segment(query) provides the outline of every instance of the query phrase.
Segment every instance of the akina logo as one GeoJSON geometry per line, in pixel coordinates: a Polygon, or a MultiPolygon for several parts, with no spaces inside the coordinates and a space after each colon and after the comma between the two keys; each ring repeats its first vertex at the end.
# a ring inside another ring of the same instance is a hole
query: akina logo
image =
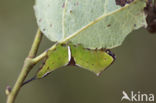
{"type": "Polygon", "coordinates": [[[153,93],[147,93],[149,94],[143,93],[139,92],[141,91],[136,92],[132,91],[128,94],[127,92],[123,91],[122,94],[123,95],[121,99],[121,101],[125,101],[128,100],[126,101],[139,102],[154,102],[155,98],[154,100],[155,96],[153,93]]]}

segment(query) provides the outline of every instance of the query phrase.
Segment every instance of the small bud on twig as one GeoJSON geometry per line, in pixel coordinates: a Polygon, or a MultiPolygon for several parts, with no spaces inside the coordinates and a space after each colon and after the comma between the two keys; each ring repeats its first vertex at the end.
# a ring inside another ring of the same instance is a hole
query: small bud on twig
{"type": "Polygon", "coordinates": [[[7,96],[10,94],[11,90],[12,90],[10,86],[8,86],[7,85],[6,90],[5,92],[7,96]]]}

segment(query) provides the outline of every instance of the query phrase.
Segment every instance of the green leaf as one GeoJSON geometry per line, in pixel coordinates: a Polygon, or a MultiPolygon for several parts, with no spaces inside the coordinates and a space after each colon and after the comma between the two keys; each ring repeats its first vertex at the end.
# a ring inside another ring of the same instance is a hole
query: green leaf
{"type": "Polygon", "coordinates": [[[114,59],[114,56],[109,52],[105,50],[92,50],[83,48],[83,46],[81,45],[77,45],[77,46],[70,44],[70,46],[64,45],[65,46],[59,45],[58,45],[55,51],[48,51],[48,55],[44,65],[43,66],[39,71],[37,74],[37,78],[41,78],[45,76],[51,72],[59,68],[68,65],[66,64],[70,64],[73,59],[74,59],[75,64],[73,65],[76,65],[88,70],[97,74],[98,75],[103,71],[109,66],[113,63],[114,59]]]}
{"type": "Polygon", "coordinates": [[[68,37],[70,36],[70,38],[68,39],[74,38],[71,40],[75,45],[77,44],[81,44],[86,48],[93,48],[91,49],[98,48],[113,48],[121,45],[127,35],[134,30],[146,25],[145,17],[146,17],[143,10],[146,5],[146,0],[136,0],[130,4],[127,5],[123,7],[118,6],[115,4],[115,0],[36,0],[36,3],[34,7],[37,20],[37,22],[42,32],[52,41],[56,41],[60,42],[64,40],[68,37]]]}

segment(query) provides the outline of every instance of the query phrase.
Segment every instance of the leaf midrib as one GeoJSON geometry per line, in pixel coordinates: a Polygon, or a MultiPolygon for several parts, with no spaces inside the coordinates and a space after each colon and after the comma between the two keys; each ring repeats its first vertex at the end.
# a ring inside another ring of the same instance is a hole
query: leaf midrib
{"type": "MultiPolygon", "coordinates": [[[[101,16],[97,17],[97,18],[86,25],[79,29],[75,32],[67,37],[62,39],[60,42],[60,43],[64,43],[69,41],[69,40],[73,38],[79,34],[83,31],[86,30],[91,26],[97,23],[102,20],[102,19],[106,17],[114,14],[120,12],[120,11],[125,9],[132,5],[133,5],[138,1],[140,0],[136,0],[132,2],[133,3],[128,4],[123,7],[109,13],[105,14],[105,13],[101,16]]],[[[67,1],[69,0],[65,0],[67,1]]],[[[65,16],[64,17],[65,19],[65,16]]]]}

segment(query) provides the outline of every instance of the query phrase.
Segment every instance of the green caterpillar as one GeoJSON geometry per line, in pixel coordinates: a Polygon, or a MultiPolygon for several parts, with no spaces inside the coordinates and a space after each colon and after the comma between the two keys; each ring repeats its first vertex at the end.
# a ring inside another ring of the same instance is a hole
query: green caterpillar
{"type": "Polygon", "coordinates": [[[42,78],[51,72],[61,67],[69,65],[75,65],[81,67],[90,71],[96,73],[97,76],[114,62],[115,58],[115,55],[111,53],[111,51],[106,49],[96,50],[85,49],[82,45],[77,45],[77,46],[70,44],[68,45],[58,45],[55,50],[51,51],[47,51],[47,58],[44,64],[40,70],[38,72],[36,77],[38,78],[42,78]]]}

